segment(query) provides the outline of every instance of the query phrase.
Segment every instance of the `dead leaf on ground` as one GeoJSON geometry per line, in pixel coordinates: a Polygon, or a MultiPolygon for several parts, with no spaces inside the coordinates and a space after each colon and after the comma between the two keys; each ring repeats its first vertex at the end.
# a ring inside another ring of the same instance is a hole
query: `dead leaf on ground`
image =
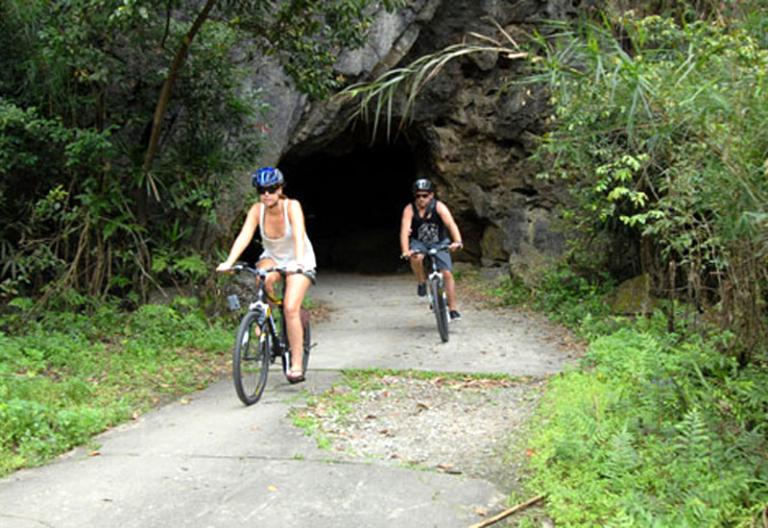
{"type": "Polygon", "coordinates": [[[449,474],[460,474],[463,472],[462,471],[455,468],[453,464],[447,463],[442,463],[437,465],[437,468],[442,471],[449,474]]]}

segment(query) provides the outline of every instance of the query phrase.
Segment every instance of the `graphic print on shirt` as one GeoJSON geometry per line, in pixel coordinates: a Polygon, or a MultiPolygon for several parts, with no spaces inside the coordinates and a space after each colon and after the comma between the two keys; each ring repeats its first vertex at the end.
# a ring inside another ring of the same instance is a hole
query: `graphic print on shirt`
{"type": "Polygon", "coordinates": [[[437,244],[440,240],[439,233],[440,227],[437,223],[427,222],[423,222],[418,228],[417,235],[417,239],[422,242],[426,244],[437,244]]]}

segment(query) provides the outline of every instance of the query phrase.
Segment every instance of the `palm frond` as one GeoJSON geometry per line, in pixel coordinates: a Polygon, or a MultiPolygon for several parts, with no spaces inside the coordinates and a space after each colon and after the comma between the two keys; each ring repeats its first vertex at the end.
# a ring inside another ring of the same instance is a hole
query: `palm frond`
{"type": "Polygon", "coordinates": [[[375,136],[380,125],[382,111],[386,113],[387,136],[391,136],[393,113],[396,107],[397,97],[402,95],[404,99],[400,112],[401,117],[399,127],[402,128],[412,117],[417,98],[427,84],[437,76],[450,62],[469,55],[481,53],[494,53],[509,60],[526,58],[529,54],[500,44],[490,37],[484,38],[480,35],[474,35],[477,39],[489,41],[491,45],[464,43],[454,44],[434,53],[422,56],[405,67],[392,69],[372,81],[354,84],[341,91],[337,96],[346,101],[360,99],[357,107],[350,116],[350,120],[361,118],[367,121],[373,111],[373,135],[375,136]]]}

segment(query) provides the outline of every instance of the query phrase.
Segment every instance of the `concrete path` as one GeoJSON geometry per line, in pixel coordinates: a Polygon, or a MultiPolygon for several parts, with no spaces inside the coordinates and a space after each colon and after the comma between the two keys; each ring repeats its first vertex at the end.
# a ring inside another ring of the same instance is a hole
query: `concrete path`
{"type": "Polygon", "coordinates": [[[498,508],[505,494],[489,482],[456,475],[406,469],[388,461],[355,462],[320,449],[285,417],[292,405],[302,404],[304,391],[317,392],[330,388],[341,368],[384,368],[492,372],[537,376],[558,371],[566,360],[544,328],[517,315],[463,308],[464,320],[452,326],[451,341],[441,344],[428,305],[417,300],[414,283],[405,275],[385,276],[323,275],[312,295],[332,308],[331,320],[313,325],[314,342],[308,382],[292,387],[274,369],[262,400],[252,407],[241,406],[228,379],[99,436],[96,456],[81,448],[44,467],[20,471],[0,481],[0,528],[54,527],[192,527],[197,528],[245,526],[272,527],[464,527],[481,519],[476,511],[498,508]]]}

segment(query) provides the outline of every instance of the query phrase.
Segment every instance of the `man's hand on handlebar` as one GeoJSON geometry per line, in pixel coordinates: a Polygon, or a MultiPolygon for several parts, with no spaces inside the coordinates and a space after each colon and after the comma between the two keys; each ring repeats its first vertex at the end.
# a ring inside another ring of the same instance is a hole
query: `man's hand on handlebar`
{"type": "Polygon", "coordinates": [[[449,250],[454,252],[459,250],[463,248],[463,244],[460,240],[456,242],[452,242],[449,246],[449,250]]]}

